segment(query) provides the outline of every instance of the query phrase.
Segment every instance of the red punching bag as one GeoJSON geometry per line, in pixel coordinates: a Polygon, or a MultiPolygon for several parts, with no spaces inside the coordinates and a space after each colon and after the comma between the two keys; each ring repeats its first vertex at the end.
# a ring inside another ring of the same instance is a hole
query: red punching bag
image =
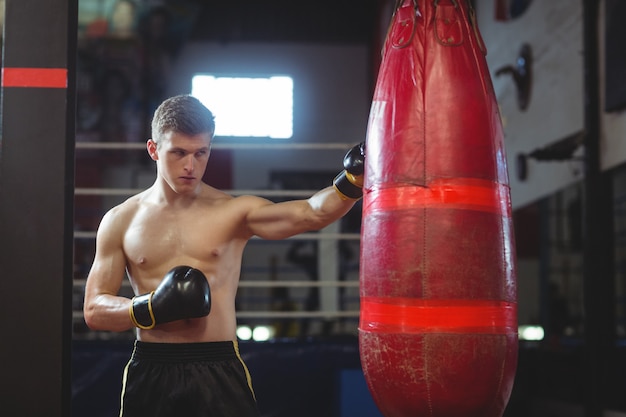
{"type": "Polygon", "coordinates": [[[399,0],[386,39],[368,124],[361,242],[359,343],[362,366],[372,396],[385,417],[502,417],[512,389],[517,361],[516,270],[510,194],[501,123],[483,46],[469,0],[399,0]]]}

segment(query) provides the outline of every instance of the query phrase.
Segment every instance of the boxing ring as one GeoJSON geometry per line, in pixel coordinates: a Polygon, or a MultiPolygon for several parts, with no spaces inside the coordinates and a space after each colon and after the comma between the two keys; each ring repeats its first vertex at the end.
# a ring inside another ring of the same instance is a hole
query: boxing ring
{"type": "MultiPolygon", "coordinates": [[[[75,123],[75,29],[76,2],[55,1],[37,2],[26,19],[16,5],[22,2],[8,2],[7,21],[6,36],[22,37],[21,27],[30,27],[29,38],[20,41],[19,48],[5,49],[5,68],[39,67],[37,74],[51,74],[53,69],[66,75],[64,84],[53,78],[53,84],[4,85],[3,100],[3,156],[12,163],[9,172],[21,174],[2,178],[2,198],[12,215],[1,217],[21,220],[11,225],[11,243],[16,248],[7,248],[2,258],[4,274],[17,277],[42,277],[32,287],[14,279],[2,289],[15,296],[2,316],[31,317],[31,326],[24,326],[25,320],[8,323],[6,330],[19,341],[28,341],[3,348],[3,355],[16,361],[2,389],[10,395],[18,389],[23,392],[38,392],[41,406],[47,409],[49,415],[68,415],[71,390],[69,376],[70,369],[72,329],[66,323],[80,321],[83,315],[69,303],[73,291],[84,286],[84,272],[78,272],[78,278],[73,278],[72,247],[79,241],[92,242],[96,230],[72,229],[73,199],[79,197],[123,197],[134,193],[137,189],[71,188],[75,158],[82,152],[131,151],[143,149],[144,143],[78,143],[74,149],[73,134],[75,123]],[[46,376],[37,384],[30,372],[21,372],[20,362],[32,365],[46,376]],[[36,167],[34,179],[17,164],[25,161],[36,167]],[[39,53],[40,59],[25,59],[24,51],[39,53]],[[28,215],[33,205],[39,209],[35,216],[28,215]],[[32,123],[33,117],[41,117],[45,123],[32,123]],[[28,193],[23,193],[25,184],[33,186],[28,193]],[[60,16],[64,19],[49,21],[49,16],[60,16]],[[50,381],[63,381],[57,388],[50,381]],[[50,137],[55,140],[41,140],[50,137]]],[[[342,311],[333,302],[326,305],[321,300],[334,298],[321,296],[319,310],[305,312],[279,311],[239,308],[240,320],[252,318],[273,319],[301,318],[355,319],[359,316],[358,303],[342,311]]],[[[294,280],[244,279],[241,290],[268,290],[284,287],[299,289],[310,286],[294,280]]],[[[305,235],[293,240],[311,239],[319,244],[320,253],[336,242],[344,241],[358,243],[357,237],[330,230],[329,234],[305,235]]],[[[311,286],[321,290],[355,290],[359,287],[353,270],[350,280],[330,280],[311,286]]],[[[255,194],[281,198],[290,196],[273,190],[230,190],[235,194],[251,191],[255,194]]],[[[319,263],[320,276],[333,276],[324,270],[336,267],[336,262],[326,259],[319,263]]],[[[328,146],[337,151],[337,162],[354,143],[328,146]]],[[[240,151],[255,149],[248,144],[242,144],[240,151]]],[[[299,148],[312,151],[316,146],[306,144],[299,148]]],[[[104,213],[111,205],[105,204],[99,207],[104,213]]],[[[257,240],[252,240],[249,245],[257,245],[257,240]]],[[[356,320],[351,327],[356,331],[356,320]]]]}

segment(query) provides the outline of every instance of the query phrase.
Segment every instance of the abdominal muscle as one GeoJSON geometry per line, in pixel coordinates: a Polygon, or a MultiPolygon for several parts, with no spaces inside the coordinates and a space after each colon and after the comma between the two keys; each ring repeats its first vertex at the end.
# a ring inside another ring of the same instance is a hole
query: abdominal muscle
{"type": "Polygon", "coordinates": [[[202,261],[197,258],[185,257],[176,257],[168,260],[167,265],[159,263],[152,268],[128,262],[128,270],[132,286],[136,294],[145,294],[157,288],[162,280],[147,277],[163,276],[165,271],[172,265],[192,265],[203,271],[209,284],[211,297],[211,308],[209,313],[206,317],[179,320],[158,325],[149,330],[137,329],[137,339],[146,342],[183,343],[223,341],[236,340],[236,323],[235,300],[239,279],[241,249],[225,251],[224,255],[210,261],[202,261]]]}

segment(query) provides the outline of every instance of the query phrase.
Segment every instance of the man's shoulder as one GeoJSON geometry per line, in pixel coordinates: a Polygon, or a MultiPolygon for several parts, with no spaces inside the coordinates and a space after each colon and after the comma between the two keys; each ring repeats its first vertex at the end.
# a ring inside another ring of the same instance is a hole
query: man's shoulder
{"type": "Polygon", "coordinates": [[[237,205],[243,208],[251,209],[269,204],[273,204],[271,201],[261,197],[252,195],[240,195],[232,200],[232,204],[237,205]]]}
{"type": "Polygon", "coordinates": [[[147,191],[142,192],[131,196],[122,202],[118,204],[111,209],[119,212],[123,212],[135,210],[137,209],[144,197],[147,191]]]}
{"type": "Polygon", "coordinates": [[[270,204],[273,202],[260,197],[252,195],[243,195],[233,196],[219,191],[215,191],[206,196],[205,200],[207,209],[212,210],[215,214],[220,213],[228,217],[235,218],[242,218],[248,215],[252,211],[259,207],[270,204]]]}
{"type": "Polygon", "coordinates": [[[226,192],[213,187],[207,184],[203,184],[202,191],[202,197],[207,201],[211,201],[222,202],[234,199],[234,197],[226,192]]]}
{"type": "Polygon", "coordinates": [[[223,205],[232,208],[240,208],[253,207],[261,205],[270,204],[270,201],[260,197],[252,195],[242,195],[234,196],[218,189],[208,186],[203,194],[205,202],[213,206],[223,205]]]}
{"type": "Polygon", "coordinates": [[[141,198],[142,193],[132,196],[120,203],[116,205],[111,208],[106,212],[105,217],[118,219],[133,215],[137,210],[140,204],[141,198]]]}

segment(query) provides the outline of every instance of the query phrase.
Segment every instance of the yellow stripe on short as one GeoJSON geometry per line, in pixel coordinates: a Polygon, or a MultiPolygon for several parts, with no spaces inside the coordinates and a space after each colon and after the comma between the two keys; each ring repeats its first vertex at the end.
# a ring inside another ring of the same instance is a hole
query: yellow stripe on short
{"type": "Polygon", "coordinates": [[[238,341],[234,340],[233,343],[234,349],[237,357],[241,363],[243,367],[245,372],[248,385],[251,392],[255,401],[256,401],[256,396],[253,389],[252,385],[251,376],[248,369],[243,360],[240,354],[238,345],[238,341]]]}

